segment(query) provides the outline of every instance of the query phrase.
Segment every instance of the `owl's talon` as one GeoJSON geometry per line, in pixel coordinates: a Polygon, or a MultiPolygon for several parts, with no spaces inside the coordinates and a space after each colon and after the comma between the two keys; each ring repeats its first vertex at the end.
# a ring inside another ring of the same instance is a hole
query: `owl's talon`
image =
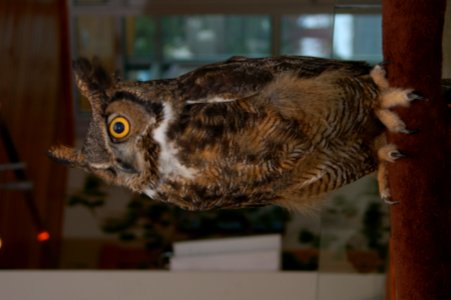
{"type": "Polygon", "coordinates": [[[406,155],[400,151],[399,150],[396,150],[389,152],[389,157],[393,160],[397,160],[397,159],[406,157],[406,155]]]}
{"type": "Polygon", "coordinates": [[[422,100],[427,101],[428,99],[419,94],[415,92],[411,92],[407,94],[407,100],[410,102],[417,100],[422,100]]]}
{"type": "Polygon", "coordinates": [[[417,134],[420,132],[420,129],[416,128],[418,129],[403,129],[399,132],[410,135],[417,134]]]}
{"type": "Polygon", "coordinates": [[[392,201],[391,197],[384,197],[382,198],[385,203],[389,205],[392,205],[399,204],[399,201],[393,200],[392,201]]]}

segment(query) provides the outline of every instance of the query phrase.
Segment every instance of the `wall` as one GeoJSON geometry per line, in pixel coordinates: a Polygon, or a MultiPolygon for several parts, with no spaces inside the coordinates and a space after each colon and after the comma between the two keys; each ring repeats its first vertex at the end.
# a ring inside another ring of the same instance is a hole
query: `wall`
{"type": "MultiPolygon", "coordinates": [[[[0,250],[0,268],[27,268],[50,267],[57,265],[58,245],[61,227],[67,169],[50,161],[46,154],[48,148],[55,142],[72,143],[72,123],[68,40],[66,1],[53,0],[24,0],[18,1],[2,0],[0,4],[0,85],[0,116],[8,128],[21,161],[27,164],[26,172],[34,187],[29,194],[19,191],[0,190],[0,236],[3,245],[0,250]],[[37,243],[36,235],[40,229],[49,230],[51,239],[45,243],[37,243]],[[42,224],[31,218],[30,203],[36,203],[36,211],[42,219],[42,224]]],[[[0,140],[0,165],[10,161],[5,152],[6,145],[5,141],[0,140]]],[[[8,182],[17,180],[12,172],[0,172],[0,182],[8,182]]]]}
{"type": "Polygon", "coordinates": [[[55,272],[0,272],[0,289],[2,298],[9,299],[34,300],[42,300],[119,299],[136,300],[141,299],[164,300],[192,299],[201,300],[272,300],[276,299],[293,300],[359,300],[366,299],[379,300],[383,299],[383,291],[384,277],[380,275],[361,275],[319,274],[315,272],[238,273],[234,272],[213,273],[205,272],[182,272],[178,273],[168,272],[149,272],[145,271],[119,272],[78,271],[66,272],[59,271],[55,272]],[[352,289],[346,288],[353,285],[352,289]]]}

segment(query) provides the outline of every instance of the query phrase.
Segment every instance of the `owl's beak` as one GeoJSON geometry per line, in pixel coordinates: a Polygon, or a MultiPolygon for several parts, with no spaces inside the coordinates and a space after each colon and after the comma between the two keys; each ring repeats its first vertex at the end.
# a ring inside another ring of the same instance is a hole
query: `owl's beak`
{"type": "Polygon", "coordinates": [[[138,170],[131,164],[127,162],[120,159],[117,159],[116,161],[116,165],[120,171],[122,171],[126,173],[133,174],[139,173],[138,172],[138,170]]]}

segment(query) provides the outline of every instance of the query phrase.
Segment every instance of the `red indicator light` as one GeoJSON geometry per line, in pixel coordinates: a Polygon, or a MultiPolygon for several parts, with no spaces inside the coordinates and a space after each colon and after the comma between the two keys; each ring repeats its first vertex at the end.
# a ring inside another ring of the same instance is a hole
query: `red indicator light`
{"type": "Polygon", "coordinates": [[[49,240],[50,238],[50,234],[46,231],[42,231],[37,234],[37,239],[39,242],[43,242],[49,240]]]}

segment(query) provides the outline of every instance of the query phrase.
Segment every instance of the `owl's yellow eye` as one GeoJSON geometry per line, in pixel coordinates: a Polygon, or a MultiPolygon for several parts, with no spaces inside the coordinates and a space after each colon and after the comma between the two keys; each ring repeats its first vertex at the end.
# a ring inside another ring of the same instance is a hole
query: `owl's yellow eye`
{"type": "Polygon", "coordinates": [[[129,133],[130,131],[130,124],[129,122],[126,118],[119,116],[117,117],[116,117],[110,122],[109,127],[109,133],[112,138],[117,140],[125,138],[129,133]]]}

